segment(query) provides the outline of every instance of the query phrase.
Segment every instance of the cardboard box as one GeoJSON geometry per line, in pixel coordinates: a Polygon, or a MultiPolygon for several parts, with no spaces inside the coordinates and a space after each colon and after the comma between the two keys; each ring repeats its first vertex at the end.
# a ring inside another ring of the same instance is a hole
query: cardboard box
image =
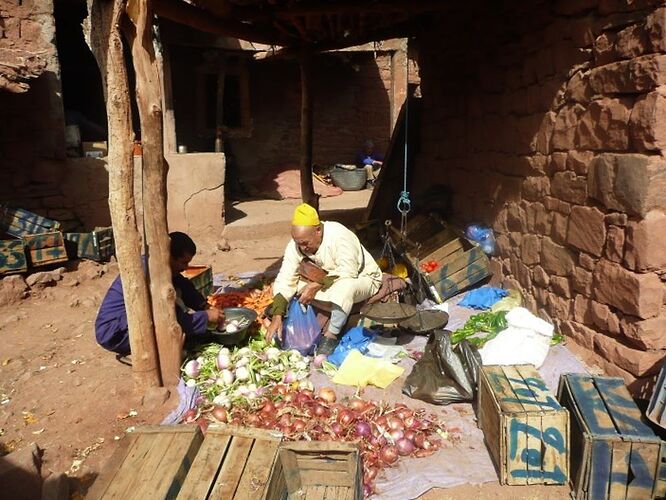
{"type": "Polygon", "coordinates": [[[662,442],[645,422],[642,414],[631,397],[622,378],[600,377],[584,374],[566,374],[561,377],[558,390],[558,398],[561,404],[568,409],[571,415],[571,475],[574,495],[578,500],[629,499],[648,499],[663,496],[662,467],[662,442]]]}
{"type": "Polygon", "coordinates": [[[491,456],[498,470],[500,483],[512,485],[549,484],[567,484],[569,477],[569,414],[550,393],[533,365],[516,365],[512,366],[482,366],[479,372],[478,405],[478,425],[482,429],[491,456]]]}

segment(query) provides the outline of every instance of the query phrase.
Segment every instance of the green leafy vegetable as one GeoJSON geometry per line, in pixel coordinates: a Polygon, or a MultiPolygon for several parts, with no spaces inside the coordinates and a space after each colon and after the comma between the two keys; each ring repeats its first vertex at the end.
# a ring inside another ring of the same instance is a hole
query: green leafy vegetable
{"type": "Polygon", "coordinates": [[[465,339],[472,344],[480,348],[487,342],[497,336],[499,332],[507,328],[507,324],[506,317],[507,311],[499,311],[495,312],[483,312],[470,317],[462,328],[455,331],[451,336],[452,343],[456,344],[465,339]],[[482,333],[486,333],[486,335],[477,335],[482,333]]]}

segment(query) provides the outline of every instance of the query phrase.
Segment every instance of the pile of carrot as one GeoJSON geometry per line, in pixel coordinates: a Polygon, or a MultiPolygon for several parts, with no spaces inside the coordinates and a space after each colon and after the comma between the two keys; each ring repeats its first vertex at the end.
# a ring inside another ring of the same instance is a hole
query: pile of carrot
{"type": "Polygon", "coordinates": [[[263,315],[264,311],[272,302],[273,299],[272,284],[266,284],[260,289],[248,290],[229,292],[217,295],[212,295],[208,297],[208,303],[213,307],[221,309],[229,307],[244,307],[254,310],[259,316],[263,315]]]}

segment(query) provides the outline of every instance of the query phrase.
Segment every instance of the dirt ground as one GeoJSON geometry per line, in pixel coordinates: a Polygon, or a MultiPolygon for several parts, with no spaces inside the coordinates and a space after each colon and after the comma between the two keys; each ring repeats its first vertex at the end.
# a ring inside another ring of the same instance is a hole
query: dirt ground
{"type": "MultiPolygon", "coordinates": [[[[36,444],[43,450],[42,476],[63,472],[69,475],[72,498],[81,498],[129,427],[150,423],[159,423],[177,404],[177,397],[154,391],[142,398],[133,391],[130,367],[117,361],[114,356],[97,345],[94,338],[93,325],[97,310],[109,285],[118,273],[116,264],[99,265],[84,261],[69,263],[63,279],[54,286],[30,292],[29,296],[16,304],[0,308],[0,455],[36,444]]],[[[212,263],[214,271],[231,274],[247,271],[265,271],[279,260],[287,240],[287,235],[263,240],[232,242],[232,250],[224,253],[211,246],[201,248],[194,263],[212,263]]],[[[423,499],[503,498],[530,499],[568,497],[570,489],[561,487],[501,487],[497,482],[428,492],[423,499]]]]}

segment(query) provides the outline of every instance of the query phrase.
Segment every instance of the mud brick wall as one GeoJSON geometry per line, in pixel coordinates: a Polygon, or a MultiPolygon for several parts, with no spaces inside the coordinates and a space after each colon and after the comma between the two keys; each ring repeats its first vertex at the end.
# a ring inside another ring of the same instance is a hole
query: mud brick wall
{"type": "Polygon", "coordinates": [[[647,0],[512,1],[510,9],[495,5],[461,7],[434,21],[418,37],[424,108],[422,119],[421,153],[417,160],[415,191],[436,183],[448,184],[454,193],[453,204],[456,218],[463,222],[480,221],[491,225],[496,233],[499,252],[492,265],[499,283],[522,290],[529,309],[554,322],[581,354],[588,356],[610,375],[623,377],[636,395],[647,390],[666,353],[666,161],[663,157],[666,139],[666,8],[647,0]]]}

